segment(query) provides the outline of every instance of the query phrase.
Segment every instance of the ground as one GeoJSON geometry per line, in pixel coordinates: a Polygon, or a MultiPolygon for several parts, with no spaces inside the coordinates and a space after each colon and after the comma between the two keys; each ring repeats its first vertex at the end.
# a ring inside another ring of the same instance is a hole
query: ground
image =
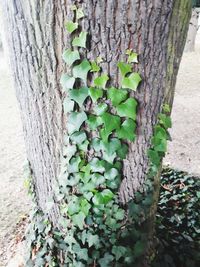
{"type": "MultiPolygon", "coordinates": [[[[19,112],[10,76],[8,71],[6,59],[0,53],[0,112],[1,116],[0,121],[0,186],[1,190],[0,199],[0,266],[6,266],[8,258],[10,257],[12,250],[12,246],[15,241],[16,231],[16,224],[28,211],[30,206],[28,197],[25,189],[23,185],[23,165],[26,158],[19,112]]],[[[171,131],[171,135],[173,140],[169,145],[169,151],[164,161],[164,163],[176,168],[187,171],[191,173],[200,175],[200,117],[199,113],[200,101],[200,92],[199,88],[200,82],[200,50],[198,47],[195,53],[185,53],[182,60],[177,82],[174,104],[172,114],[173,127],[171,131]]],[[[12,263],[8,266],[13,267],[18,266],[12,263]]]]}

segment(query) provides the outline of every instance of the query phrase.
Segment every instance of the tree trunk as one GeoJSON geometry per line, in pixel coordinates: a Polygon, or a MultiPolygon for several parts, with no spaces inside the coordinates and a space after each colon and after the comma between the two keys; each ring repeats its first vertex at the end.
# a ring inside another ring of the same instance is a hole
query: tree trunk
{"type": "Polygon", "coordinates": [[[199,16],[200,9],[198,8],[193,8],[192,10],[192,14],[191,19],[189,25],[188,35],[187,36],[185,48],[185,52],[193,52],[195,49],[195,42],[197,33],[199,26],[198,24],[199,16]]]}
{"type": "MultiPolygon", "coordinates": [[[[137,135],[135,143],[129,143],[129,153],[124,162],[123,179],[119,190],[120,200],[124,205],[134,198],[134,194],[142,187],[149,170],[149,161],[147,155],[147,151],[150,146],[153,128],[157,121],[157,116],[161,109],[164,102],[172,105],[173,100],[176,77],[184,45],[190,17],[191,0],[177,1],[173,0],[155,1],[147,1],[129,0],[119,1],[86,0],[78,2],[83,9],[86,17],[83,21],[83,28],[90,33],[90,48],[86,55],[93,61],[98,56],[104,58],[103,71],[108,73],[111,78],[111,84],[116,87],[119,83],[119,73],[115,63],[124,59],[126,49],[132,49],[139,54],[138,70],[142,77],[142,82],[137,92],[133,94],[139,103],[137,119],[137,135]]],[[[53,193],[53,185],[58,176],[60,169],[60,159],[62,148],[62,139],[65,126],[62,105],[62,97],[60,85],[60,77],[64,67],[62,60],[62,53],[65,46],[70,41],[66,39],[64,24],[70,16],[70,6],[75,2],[70,0],[47,1],[11,0],[2,4],[5,21],[7,38],[16,93],[20,107],[28,159],[30,163],[36,191],[37,203],[41,210],[46,214],[46,204],[53,193]]],[[[151,208],[151,216],[150,220],[152,229],[157,204],[159,188],[157,180],[157,186],[155,192],[154,204],[151,208]]],[[[59,208],[55,202],[54,208],[50,215],[51,219],[55,226],[59,215],[59,208]]]]}

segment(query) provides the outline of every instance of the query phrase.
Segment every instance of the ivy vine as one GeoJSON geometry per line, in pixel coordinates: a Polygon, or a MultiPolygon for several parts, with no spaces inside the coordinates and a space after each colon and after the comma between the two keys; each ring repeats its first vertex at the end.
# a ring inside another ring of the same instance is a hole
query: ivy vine
{"type": "Polygon", "coordinates": [[[63,153],[61,161],[61,170],[55,190],[55,196],[47,205],[50,211],[54,202],[59,203],[61,217],[58,222],[58,228],[53,228],[46,215],[35,209],[32,218],[33,222],[29,230],[29,246],[33,248],[27,259],[27,266],[56,266],[79,267],[93,266],[108,267],[113,266],[117,267],[132,266],[137,263],[137,259],[143,255],[146,244],[145,234],[141,229],[141,224],[145,219],[152,202],[153,185],[152,180],[160,168],[161,160],[166,150],[166,144],[169,137],[167,130],[171,125],[170,117],[166,113],[167,106],[164,107],[164,113],[159,114],[158,123],[155,127],[150,148],[148,152],[150,163],[149,176],[145,183],[145,190],[136,193],[135,199],[128,204],[128,210],[121,206],[118,197],[118,191],[122,178],[123,161],[128,154],[128,142],[134,142],[136,135],[136,119],[138,102],[131,95],[131,90],[136,91],[141,79],[140,75],[133,71],[133,64],[138,64],[138,55],[131,50],[126,50],[127,62],[121,62],[117,63],[121,76],[120,88],[112,87],[107,87],[109,79],[108,75],[102,72],[101,66],[102,58],[98,58],[92,62],[83,57],[83,52],[86,48],[87,32],[80,31],[79,20],[84,17],[83,10],[73,5],[74,21],[68,21],[65,26],[69,34],[73,36],[71,46],[63,54],[63,59],[70,71],[63,74],[60,81],[63,89],[63,109],[66,116],[66,133],[63,140],[63,153]]]}

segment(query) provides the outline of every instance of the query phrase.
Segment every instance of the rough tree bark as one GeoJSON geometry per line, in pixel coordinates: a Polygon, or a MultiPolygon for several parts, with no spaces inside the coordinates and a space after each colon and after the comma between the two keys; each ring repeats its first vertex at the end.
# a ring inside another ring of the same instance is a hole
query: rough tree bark
{"type": "MultiPolygon", "coordinates": [[[[105,61],[102,68],[110,75],[113,86],[118,84],[119,75],[116,65],[117,61],[122,60],[126,49],[131,48],[139,54],[138,70],[141,74],[143,80],[135,96],[139,103],[137,122],[137,141],[129,145],[129,154],[124,163],[124,176],[119,190],[121,202],[126,203],[134,197],[134,193],[141,187],[148,172],[148,164],[147,151],[149,147],[153,126],[156,122],[157,116],[164,101],[172,104],[176,77],[186,37],[191,12],[191,0],[180,1],[172,0],[150,0],[146,1],[134,0],[107,0],[85,0],[76,2],[81,3],[86,16],[83,23],[83,28],[88,31],[90,36],[88,58],[93,59],[100,55],[105,61]]],[[[28,159],[30,163],[36,187],[36,194],[39,207],[45,212],[45,204],[52,193],[53,182],[59,174],[60,165],[59,160],[61,151],[64,120],[62,108],[62,96],[59,81],[63,69],[62,52],[67,42],[65,34],[64,23],[69,15],[69,6],[75,2],[71,0],[17,1],[16,0],[4,1],[2,5],[5,21],[7,38],[16,93],[20,106],[28,159]]],[[[56,205],[50,217],[55,224],[59,215],[56,205]]],[[[159,187],[158,185],[155,194],[155,203],[151,213],[155,213],[159,187]]]]}

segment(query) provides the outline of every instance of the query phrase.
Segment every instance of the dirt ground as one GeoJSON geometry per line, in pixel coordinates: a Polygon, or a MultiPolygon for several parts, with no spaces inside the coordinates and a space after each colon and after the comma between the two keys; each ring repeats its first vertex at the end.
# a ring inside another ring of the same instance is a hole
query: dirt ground
{"type": "MultiPolygon", "coordinates": [[[[0,160],[0,187],[1,191],[0,196],[0,266],[5,266],[12,250],[12,241],[15,235],[16,223],[29,211],[29,200],[23,185],[23,165],[26,158],[19,112],[6,61],[2,53],[0,55],[0,160]]],[[[200,51],[199,47],[195,53],[184,54],[179,72],[172,115],[173,127],[171,131],[171,135],[173,140],[169,145],[169,150],[164,163],[176,168],[200,175],[200,84],[200,51]]]]}

